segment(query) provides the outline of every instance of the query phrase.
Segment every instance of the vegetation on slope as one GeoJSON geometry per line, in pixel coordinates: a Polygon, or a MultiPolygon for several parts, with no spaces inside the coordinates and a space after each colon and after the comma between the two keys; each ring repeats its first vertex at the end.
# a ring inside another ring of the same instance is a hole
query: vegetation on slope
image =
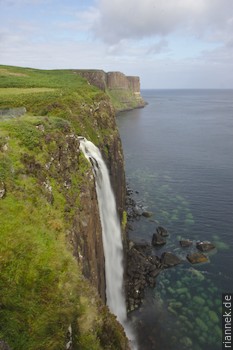
{"type": "Polygon", "coordinates": [[[126,90],[112,89],[106,89],[107,94],[110,98],[113,105],[117,113],[118,112],[139,108],[144,106],[144,102],[141,98],[141,100],[135,97],[134,92],[130,90],[126,90]]]}
{"type": "Polygon", "coordinates": [[[0,116],[0,192],[2,196],[0,202],[0,338],[8,343],[13,350],[54,350],[64,349],[69,341],[68,328],[72,326],[73,350],[127,349],[127,341],[121,326],[102,304],[95,290],[81,274],[81,267],[72,255],[72,249],[69,245],[67,237],[70,225],[81,204],[80,195],[83,184],[90,169],[87,160],[77,151],[78,143],[76,135],[81,134],[96,143],[104,145],[108,137],[114,132],[107,123],[109,103],[105,95],[96,88],[90,86],[82,79],[71,71],[46,71],[0,66],[0,108],[26,107],[27,115],[14,118],[0,116]]]}

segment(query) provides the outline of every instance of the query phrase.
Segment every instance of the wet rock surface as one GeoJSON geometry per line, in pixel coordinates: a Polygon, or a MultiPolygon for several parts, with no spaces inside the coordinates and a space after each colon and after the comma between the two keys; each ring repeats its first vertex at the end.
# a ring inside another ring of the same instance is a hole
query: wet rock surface
{"type": "Polygon", "coordinates": [[[192,241],[187,239],[188,240],[180,240],[179,243],[180,241],[180,246],[183,248],[192,246],[193,242],[192,241]]]}
{"type": "Polygon", "coordinates": [[[208,260],[208,258],[204,254],[197,252],[193,253],[187,255],[187,259],[190,263],[194,264],[207,262],[208,260]]]}
{"type": "Polygon", "coordinates": [[[152,239],[152,245],[154,246],[158,246],[165,245],[166,243],[166,239],[159,234],[158,233],[154,233],[152,239]]]}
{"type": "Polygon", "coordinates": [[[153,214],[152,212],[147,211],[143,211],[142,213],[142,217],[143,216],[147,218],[151,217],[153,214]]]}
{"type": "Polygon", "coordinates": [[[182,261],[182,260],[172,253],[168,252],[164,252],[161,257],[161,263],[162,263],[164,267],[170,267],[175,266],[181,263],[182,261]]]}
{"type": "MultiPolygon", "coordinates": [[[[126,272],[126,293],[127,307],[128,313],[139,308],[143,301],[145,288],[149,287],[154,288],[156,284],[156,278],[162,270],[173,267],[182,263],[186,259],[184,258],[183,260],[172,252],[165,252],[163,247],[169,239],[169,232],[164,226],[157,226],[152,236],[151,244],[147,242],[136,243],[132,241],[128,241],[126,272]],[[162,248],[163,253],[158,254],[162,248]]],[[[181,252],[185,250],[187,254],[186,257],[189,263],[194,264],[205,263],[209,261],[208,257],[203,252],[208,252],[216,247],[210,242],[205,241],[201,242],[196,242],[189,239],[182,239],[177,242],[177,248],[181,253],[180,257],[185,255],[181,252]]],[[[133,197],[134,193],[139,194],[128,187],[127,186],[126,197],[126,204],[128,220],[127,227],[128,230],[133,230],[133,221],[144,220],[150,217],[144,209],[143,204],[135,201],[133,197]]],[[[150,220],[151,222],[158,223],[156,220],[150,220]]]]}
{"type": "Polygon", "coordinates": [[[132,198],[133,190],[132,190],[128,187],[127,186],[126,193],[126,206],[128,222],[136,220],[138,220],[142,215],[143,210],[141,205],[138,205],[134,199],[132,198]]]}
{"type": "Polygon", "coordinates": [[[157,233],[161,236],[163,237],[167,237],[169,234],[168,235],[168,230],[165,228],[161,226],[158,226],[156,229],[157,233]]]}
{"type": "Polygon", "coordinates": [[[214,249],[215,249],[214,243],[213,245],[211,242],[207,241],[200,241],[202,242],[197,242],[196,244],[196,248],[202,252],[208,252],[214,249]]]}
{"type": "Polygon", "coordinates": [[[150,287],[154,287],[156,282],[155,281],[156,276],[158,275],[161,269],[161,264],[160,259],[155,256],[148,255],[151,251],[151,246],[144,244],[141,245],[137,244],[130,249],[127,254],[127,292],[127,307],[128,311],[132,311],[137,308],[141,305],[144,294],[144,289],[149,286],[150,287]]]}
{"type": "Polygon", "coordinates": [[[146,287],[155,287],[156,283],[156,277],[158,276],[162,269],[171,267],[181,263],[181,260],[172,253],[163,253],[161,258],[153,254],[153,249],[151,245],[147,243],[137,244],[130,242],[129,246],[131,247],[127,253],[127,268],[126,272],[127,294],[127,308],[128,312],[132,311],[140,307],[141,304],[144,297],[144,291],[146,287]]]}

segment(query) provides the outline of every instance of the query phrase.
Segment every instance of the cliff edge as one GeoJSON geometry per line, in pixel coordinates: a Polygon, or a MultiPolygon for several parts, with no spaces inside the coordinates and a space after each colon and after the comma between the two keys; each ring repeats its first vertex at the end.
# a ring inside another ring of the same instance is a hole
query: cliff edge
{"type": "Polygon", "coordinates": [[[136,108],[140,108],[145,107],[146,103],[143,99],[140,92],[140,78],[136,76],[127,76],[120,72],[109,72],[107,73],[101,70],[79,70],[75,72],[87,80],[91,84],[106,92],[110,97],[114,107],[117,112],[128,110],[136,108]]]}
{"type": "Polygon", "coordinates": [[[128,341],[121,326],[105,305],[105,274],[101,224],[93,174],[89,163],[79,150],[79,141],[78,136],[82,135],[98,146],[110,170],[111,181],[116,197],[119,216],[123,218],[125,191],[124,165],[122,149],[115,118],[115,112],[107,95],[70,70],[47,71],[5,66],[0,66],[0,232],[0,342],[5,342],[14,350],[26,349],[41,350],[81,350],[129,350],[128,341]]]}

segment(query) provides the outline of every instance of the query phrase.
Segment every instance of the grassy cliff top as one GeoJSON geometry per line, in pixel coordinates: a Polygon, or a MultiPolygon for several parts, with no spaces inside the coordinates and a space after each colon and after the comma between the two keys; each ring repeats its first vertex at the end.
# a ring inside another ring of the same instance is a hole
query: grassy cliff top
{"type": "Polygon", "coordinates": [[[113,111],[106,112],[106,103],[110,106],[109,97],[97,88],[91,85],[83,78],[73,70],[38,70],[38,69],[4,66],[0,65],[0,109],[20,107],[25,107],[27,111],[27,116],[42,116],[57,117],[65,119],[74,126],[76,133],[84,136],[88,138],[98,145],[104,142],[103,135],[111,133],[112,125],[107,121],[108,117],[113,111]],[[95,116],[101,110],[101,117],[98,125],[92,125],[97,123],[95,116]],[[106,131],[106,125],[110,127],[106,131]]]}
{"type": "Polygon", "coordinates": [[[110,116],[112,109],[107,96],[70,70],[48,71],[14,67],[0,66],[0,108],[3,112],[0,116],[0,334],[0,340],[6,341],[13,350],[64,350],[69,340],[68,329],[72,324],[73,350],[127,349],[127,341],[121,327],[100,301],[96,291],[82,275],[80,266],[72,255],[72,248],[68,242],[69,232],[72,223],[77,220],[82,206],[80,195],[87,187],[91,172],[87,161],[78,151],[78,141],[76,135],[80,134],[103,146],[114,133],[110,116]],[[4,110],[25,106],[27,113],[21,116],[4,115],[4,110]]]}
{"type": "Polygon", "coordinates": [[[30,68],[26,68],[10,66],[6,66],[0,65],[0,76],[1,78],[0,83],[0,87],[9,88],[15,87],[22,88],[52,88],[73,89],[78,90],[83,88],[88,85],[85,80],[80,77],[74,70],[42,70],[30,68]]]}

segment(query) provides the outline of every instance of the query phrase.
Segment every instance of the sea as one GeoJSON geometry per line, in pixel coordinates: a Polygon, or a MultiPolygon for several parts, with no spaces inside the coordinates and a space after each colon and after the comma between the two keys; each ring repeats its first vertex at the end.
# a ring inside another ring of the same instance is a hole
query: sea
{"type": "Polygon", "coordinates": [[[160,256],[164,251],[173,253],[182,259],[182,263],[175,267],[163,270],[159,275],[154,289],[147,288],[142,306],[128,315],[136,330],[140,350],[220,350],[222,346],[222,293],[233,293],[233,142],[233,90],[142,90],[142,97],[149,103],[145,108],[119,113],[117,120],[124,151],[126,175],[128,185],[133,191],[133,197],[137,204],[153,214],[150,218],[142,218],[132,223],[129,232],[129,239],[135,242],[145,242],[150,243],[157,226],[168,228],[169,234],[166,245],[159,249],[153,247],[153,254],[160,256]],[[196,241],[211,241],[217,248],[207,254],[209,259],[207,263],[193,265],[186,260],[187,253],[196,252],[196,241]],[[190,239],[194,243],[188,248],[182,248],[178,242],[182,239],[190,239]]]}

